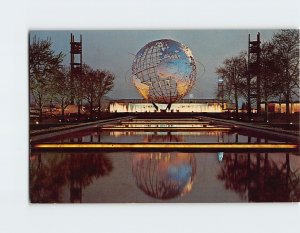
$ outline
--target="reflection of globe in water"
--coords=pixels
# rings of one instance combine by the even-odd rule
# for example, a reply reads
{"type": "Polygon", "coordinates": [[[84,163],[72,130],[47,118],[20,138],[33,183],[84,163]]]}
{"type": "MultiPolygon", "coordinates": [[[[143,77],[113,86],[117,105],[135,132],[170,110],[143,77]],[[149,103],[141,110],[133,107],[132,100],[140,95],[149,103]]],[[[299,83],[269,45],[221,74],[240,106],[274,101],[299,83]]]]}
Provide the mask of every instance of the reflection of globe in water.
{"type": "Polygon", "coordinates": [[[174,198],[178,196],[183,196],[191,190],[195,176],[196,168],[195,160],[195,156],[191,154],[185,153],[152,153],[150,154],[141,153],[134,155],[133,160],[132,171],[135,178],[137,186],[144,192],[148,195],[155,198],[160,199],[167,199],[174,198]]]}
{"type": "Polygon", "coordinates": [[[159,40],[153,41],[145,45],[136,55],[132,65],[132,80],[142,97],[150,102],[168,104],[173,103],[183,98],[192,88],[195,82],[196,76],[196,65],[191,50],[186,46],[178,42],[168,39],[159,40]]]}

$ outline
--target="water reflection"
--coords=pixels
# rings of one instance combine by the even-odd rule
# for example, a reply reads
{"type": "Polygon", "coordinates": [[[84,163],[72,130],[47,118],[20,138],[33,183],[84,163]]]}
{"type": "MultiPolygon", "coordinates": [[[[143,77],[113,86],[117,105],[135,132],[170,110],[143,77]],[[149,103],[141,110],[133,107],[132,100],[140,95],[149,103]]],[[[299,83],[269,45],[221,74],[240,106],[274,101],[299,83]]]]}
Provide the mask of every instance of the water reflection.
{"type": "Polygon", "coordinates": [[[150,196],[154,198],[161,199],[169,199],[184,195],[189,192],[192,188],[193,183],[195,178],[196,168],[196,160],[194,155],[186,153],[141,153],[133,156],[132,168],[132,172],[135,178],[137,186],[145,193],[150,196]]]}
{"type": "MultiPolygon", "coordinates": [[[[204,154],[200,152],[195,155],[191,153],[182,153],[174,151],[169,153],[150,152],[146,153],[116,152],[105,154],[99,153],[35,153],[30,156],[30,198],[32,203],[82,202],[149,202],[148,196],[159,200],[154,201],[173,199],[172,201],[201,202],[238,201],[263,202],[278,201],[300,201],[300,157],[291,154],[277,153],[264,154],[256,153],[226,153],[222,152],[204,154]],[[196,167],[200,179],[196,179],[196,167]],[[110,174],[107,178],[102,177],[110,174]]],[[[237,132],[166,132],[102,131],[98,128],[51,139],[63,142],[81,142],[86,143],[95,142],[133,142],[156,143],[163,142],[230,143],[248,142],[252,143],[273,142],[261,135],[244,135],[237,132]]]]}
{"type": "Polygon", "coordinates": [[[144,143],[151,142],[153,143],[158,142],[184,142],[184,136],[180,135],[174,135],[170,132],[157,132],[157,133],[146,135],[143,140],[144,143]]]}
{"type": "Polygon", "coordinates": [[[222,162],[224,156],[224,152],[217,152],[217,160],[220,162],[222,162]]]}
{"type": "Polygon", "coordinates": [[[238,131],[233,130],[228,132],[218,131],[171,131],[173,132],[167,130],[163,131],[112,131],[101,131],[101,128],[92,128],[94,129],[85,130],[78,132],[73,133],[54,137],[39,141],[42,142],[57,142],[64,143],[68,142],[73,143],[112,143],[133,142],[137,143],[142,142],[143,138],[149,136],[154,135],[154,137],[161,134],[161,137],[166,137],[166,142],[170,136],[178,136],[183,138],[184,142],[199,143],[232,143],[236,142],[245,143],[256,143],[279,142],[283,140],[275,140],[266,138],[262,135],[253,135],[251,136],[242,134],[238,131]]]}
{"type": "MultiPolygon", "coordinates": [[[[169,199],[184,195],[191,191],[195,177],[196,169],[196,159],[194,155],[195,154],[174,152],[168,153],[153,152],[149,153],[139,153],[134,155],[132,161],[132,173],[135,178],[136,184],[141,190],[149,196],[159,199],[169,199]]],[[[183,142],[184,138],[179,135],[173,135],[169,132],[164,134],[159,133],[145,136],[142,142],[183,142]]]]}
{"type": "Polygon", "coordinates": [[[82,202],[82,190],[91,184],[96,179],[102,176],[108,175],[112,171],[113,167],[111,160],[102,154],[94,154],[90,153],[84,154],[54,154],[44,155],[40,154],[32,154],[30,158],[30,200],[34,203],[51,203],[62,202],[63,195],[68,189],[69,193],[69,202],[82,202]]]}
{"type": "Polygon", "coordinates": [[[294,168],[291,167],[290,158],[290,154],[287,153],[285,156],[281,154],[276,155],[276,154],[269,155],[268,153],[264,154],[247,154],[225,153],[219,174],[218,175],[218,179],[223,181],[226,189],[232,190],[239,194],[241,199],[251,202],[272,202],[295,201],[300,201],[300,183],[299,164],[294,163],[294,168]]]}

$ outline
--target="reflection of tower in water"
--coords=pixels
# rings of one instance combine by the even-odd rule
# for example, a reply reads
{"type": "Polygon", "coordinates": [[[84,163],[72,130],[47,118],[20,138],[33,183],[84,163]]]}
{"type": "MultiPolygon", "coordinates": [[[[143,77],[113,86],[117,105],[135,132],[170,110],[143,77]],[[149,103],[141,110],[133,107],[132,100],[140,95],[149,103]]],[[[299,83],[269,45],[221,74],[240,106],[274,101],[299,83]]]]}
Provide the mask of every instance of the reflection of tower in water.
{"type": "MultiPolygon", "coordinates": [[[[190,153],[171,152],[167,153],[153,152],[147,153],[138,153],[133,156],[132,165],[132,172],[135,178],[137,186],[145,193],[153,198],[162,199],[169,199],[184,195],[191,191],[195,177],[196,169],[196,160],[194,155],[190,153]]],[[[159,134],[156,139],[152,134],[151,138],[144,138],[149,142],[165,141],[159,134]]],[[[172,138],[172,141],[180,141],[180,139],[166,135],[167,138],[172,138]]]]}
{"type": "Polygon", "coordinates": [[[83,190],[97,179],[102,176],[106,176],[111,172],[113,168],[112,163],[110,159],[104,155],[99,153],[100,154],[70,154],[68,161],[68,171],[67,175],[69,183],[70,191],[70,202],[74,203],[75,202],[82,202],[82,194],[83,190]]]}

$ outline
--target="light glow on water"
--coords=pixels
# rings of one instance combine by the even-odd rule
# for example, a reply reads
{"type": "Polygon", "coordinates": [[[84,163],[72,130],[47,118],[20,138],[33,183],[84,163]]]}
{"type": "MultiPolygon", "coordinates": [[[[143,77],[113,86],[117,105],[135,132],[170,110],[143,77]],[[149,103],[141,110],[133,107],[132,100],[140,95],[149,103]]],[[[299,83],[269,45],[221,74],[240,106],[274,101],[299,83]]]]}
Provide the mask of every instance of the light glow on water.
{"type": "MultiPolygon", "coordinates": [[[[89,202],[100,203],[107,202],[111,203],[130,202],[247,202],[300,201],[300,160],[298,144],[285,142],[275,138],[227,127],[231,130],[191,130],[187,127],[183,130],[154,130],[144,131],[127,130],[115,131],[116,127],[124,127],[124,123],[118,123],[108,126],[113,130],[104,130],[100,127],[94,127],[90,129],[46,139],[40,142],[31,143],[31,153],[29,161],[30,171],[30,200],[34,203],[60,203],[89,202]]],[[[186,119],[193,124],[204,124],[196,119],[186,119]]],[[[142,125],[145,120],[133,120],[132,124],[142,125]]],[[[157,119],[158,123],[164,125],[168,124],[174,126],[169,122],[157,119]]],[[[217,128],[215,124],[209,122],[209,127],[217,128]]]]}

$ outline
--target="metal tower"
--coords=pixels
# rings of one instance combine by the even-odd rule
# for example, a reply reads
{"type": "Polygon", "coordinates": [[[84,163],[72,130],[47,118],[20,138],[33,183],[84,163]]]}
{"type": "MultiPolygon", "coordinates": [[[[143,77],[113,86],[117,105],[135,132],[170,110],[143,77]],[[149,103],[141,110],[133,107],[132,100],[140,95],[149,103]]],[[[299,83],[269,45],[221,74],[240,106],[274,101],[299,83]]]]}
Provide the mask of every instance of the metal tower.
{"type": "Polygon", "coordinates": [[[257,113],[260,114],[261,110],[261,101],[260,80],[260,55],[261,51],[260,44],[261,43],[260,38],[260,34],[258,31],[256,41],[251,41],[250,39],[250,35],[249,33],[248,46],[248,72],[247,83],[248,107],[247,107],[249,122],[251,118],[251,98],[256,98],[257,108],[257,113]],[[256,77],[256,88],[251,88],[251,79],[253,78],[256,77]],[[254,93],[250,92],[254,89],[256,89],[254,93]]]}
{"type": "Polygon", "coordinates": [[[75,41],[74,36],[71,32],[70,49],[70,57],[71,77],[71,86],[72,84],[71,91],[71,104],[74,104],[75,94],[75,89],[74,80],[77,78],[81,78],[82,74],[82,35],[80,35],[80,41],[75,41]]]}

